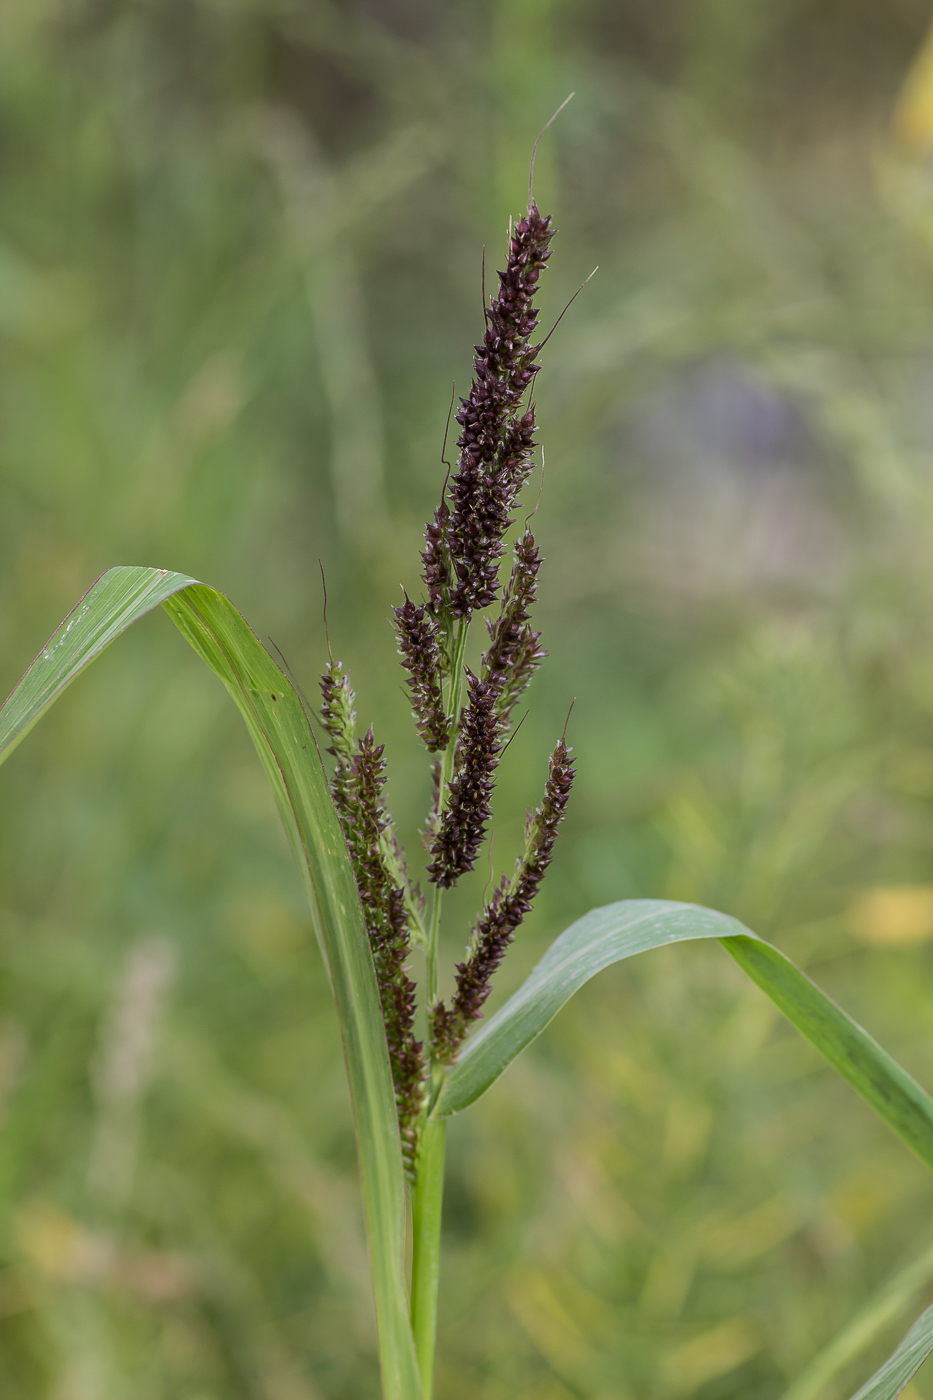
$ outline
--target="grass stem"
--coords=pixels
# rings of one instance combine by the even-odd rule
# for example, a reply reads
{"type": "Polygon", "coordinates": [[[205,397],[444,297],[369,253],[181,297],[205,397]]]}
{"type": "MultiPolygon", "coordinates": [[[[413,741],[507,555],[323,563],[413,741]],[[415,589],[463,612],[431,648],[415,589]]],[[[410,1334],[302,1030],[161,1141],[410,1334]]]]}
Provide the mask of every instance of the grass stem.
{"type": "Polygon", "coordinates": [[[445,1147],[446,1119],[430,1117],[425,1122],[421,1139],[417,1179],[413,1194],[413,1250],[411,1304],[411,1321],[424,1398],[430,1400],[432,1395],[436,1326],[445,1147]]]}

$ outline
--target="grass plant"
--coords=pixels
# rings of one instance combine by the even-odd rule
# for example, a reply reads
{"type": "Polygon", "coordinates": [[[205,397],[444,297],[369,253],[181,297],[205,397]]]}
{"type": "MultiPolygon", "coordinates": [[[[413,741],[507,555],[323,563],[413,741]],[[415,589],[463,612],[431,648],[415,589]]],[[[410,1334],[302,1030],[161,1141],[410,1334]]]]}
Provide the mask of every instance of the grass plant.
{"type": "MultiPolygon", "coordinates": [[[[434,795],[424,830],[430,900],[412,878],[384,800],[385,756],[372,728],[358,738],[349,676],[332,657],[321,679],[321,726],[328,736],[334,771],[325,773],[306,700],[223,594],[187,576],[161,569],[118,566],[101,576],[46,644],[0,711],[0,758],[4,760],[74,679],[133,623],[160,606],[233,698],[261,760],[303,878],[336,1006],[354,1114],[385,1400],[432,1400],[447,1122],[483,1095],[583,984],[612,964],[663,946],[713,938],[928,1168],[933,1169],[933,1100],[873,1039],[783,954],[728,915],[671,900],[625,900],[592,910],[565,929],[518,990],[481,1029],[475,1031],[497,971],[547,872],[575,774],[565,729],[551,751],[542,799],[527,821],[523,848],[511,875],[503,875],[478,913],[449,997],[442,998],[439,966],[444,895],[477,865],[487,836],[495,778],[519,699],[545,655],[531,621],[541,560],[528,519],[514,541],[508,580],[500,576],[503,556],[533,464],[538,356],[536,293],[554,232],[530,195],[527,212],[513,224],[498,291],[486,302],[471,391],[460,402],[457,464],[448,467],[422,553],[424,598],[395,608],[395,626],[418,734],[432,762],[434,795]],[[425,972],[420,1023],[410,957],[421,951],[425,972]],[[476,617],[486,621],[486,648],[477,660],[469,631],[476,617]],[[411,1201],[411,1275],[406,1277],[406,1191],[411,1201]]],[[[859,1391],[856,1400],[894,1400],[933,1348],[933,1309],[925,1311],[890,1358],[859,1391]]],[[[853,1351],[844,1338],[836,1348],[842,1363],[853,1351]]]]}

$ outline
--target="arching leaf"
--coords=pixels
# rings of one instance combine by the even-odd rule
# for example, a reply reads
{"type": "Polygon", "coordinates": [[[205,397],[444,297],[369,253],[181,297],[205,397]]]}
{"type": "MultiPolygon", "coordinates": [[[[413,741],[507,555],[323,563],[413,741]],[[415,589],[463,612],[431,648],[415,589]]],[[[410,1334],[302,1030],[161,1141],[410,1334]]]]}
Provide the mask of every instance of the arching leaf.
{"type": "Polygon", "coordinates": [[[479,1097],[498,1077],[524,1047],[539,1034],[578,988],[606,966],[650,949],[690,939],[715,938],[809,1040],[929,1167],[933,1168],[933,1099],[854,1021],[785,956],[731,917],[696,906],[663,901],[625,901],[592,911],[561,934],[523,985],[489,1022],[469,1040],[445,1082],[434,1111],[442,1115],[457,1112],[479,1097]]]}

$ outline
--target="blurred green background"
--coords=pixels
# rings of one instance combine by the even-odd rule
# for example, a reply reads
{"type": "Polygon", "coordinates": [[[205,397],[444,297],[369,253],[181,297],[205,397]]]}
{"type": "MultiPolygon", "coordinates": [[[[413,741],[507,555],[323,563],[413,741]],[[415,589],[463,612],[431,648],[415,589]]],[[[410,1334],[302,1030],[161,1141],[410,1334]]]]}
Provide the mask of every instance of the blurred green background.
{"type": "MultiPolygon", "coordinates": [[[[552,658],[530,691],[530,715],[503,762],[494,859],[508,867],[571,698],[579,783],[551,877],[500,981],[508,992],[566,923],[595,904],[646,895],[698,900],[732,912],[798,959],[928,1085],[933,1084],[933,65],[921,0],[99,0],[5,0],[0,9],[0,651],[6,688],[97,574],[116,562],[178,568],[225,590],[311,693],[326,655],[318,559],[328,576],[330,635],[391,758],[391,802],[414,852],[429,780],[410,726],[387,616],[401,585],[417,589],[419,534],[438,497],[450,381],[465,392],[481,316],[481,249],[499,267],[507,217],[521,211],[533,136],[570,89],[578,94],[541,147],[536,192],[561,229],[543,296],[546,325],[597,262],[600,269],[548,345],[537,397],[547,468],[536,525],[546,559],[538,617],[552,658]]],[[[334,1016],[299,888],[262,775],[227,697],[160,615],[140,625],[78,683],[0,774],[0,1395],[6,1400],[353,1400],[379,1388],[352,1137],[334,1016]]],[[[441,1306],[439,1400],[775,1400],[889,1274],[933,1243],[926,1173],[714,947],[660,952],[601,976],[452,1133],[441,1306]]],[[[933,1294],[928,1288],[822,1394],[850,1395],[933,1294]]],[[[460,951],[486,870],[452,903],[451,958],[460,951]]]]}

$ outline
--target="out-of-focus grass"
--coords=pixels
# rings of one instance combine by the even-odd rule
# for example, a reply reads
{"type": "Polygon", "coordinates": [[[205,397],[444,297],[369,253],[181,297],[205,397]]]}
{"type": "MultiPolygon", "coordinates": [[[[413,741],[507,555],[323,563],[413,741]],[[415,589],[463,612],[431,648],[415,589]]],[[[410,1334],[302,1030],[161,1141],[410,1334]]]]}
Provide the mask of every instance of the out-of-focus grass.
{"type": "MultiPolygon", "coordinates": [[[[930,579],[933,344],[933,182],[916,124],[890,118],[929,15],[919,0],[889,6],[502,0],[494,6],[269,1],[93,4],[9,0],[0,11],[0,539],[0,639],[8,683],[103,567],[130,561],[180,568],[227,590],[311,692],[325,652],[317,558],[328,574],[330,633],[392,758],[392,802],[413,845],[427,795],[385,620],[399,584],[416,587],[419,529],[436,500],[450,379],[464,387],[480,315],[480,245],[494,267],[536,130],[572,87],[579,93],[540,153],[536,186],[562,229],[544,299],[552,318],[597,261],[601,269],[548,348],[538,396],[548,465],[537,522],[546,559],[540,617],[553,660],[532,689],[530,717],[505,758],[495,859],[506,864],[571,696],[579,785],[554,872],[502,978],[507,991],[568,920],[594,904],[634,895],[695,899],[727,909],[785,947],[929,1085],[931,965],[922,912],[933,881],[933,646],[930,579]]],[[[0,791],[0,1393],[12,1400],[312,1400],[373,1394],[377,1383],[352,1138],[330,998],[265,785],[224,698],[156,618],[82,680],[4,770],[0,791]]],[[[929,1244],[927,1177],[714,949],[675,949],[605,974],[452,1133],[439,1394],[516,1400],[775,1396],[898,1265],[929,1244]]],[[[837,1386],[846,1395],[897,1334],[895,1326],[837,1386]]]]}

